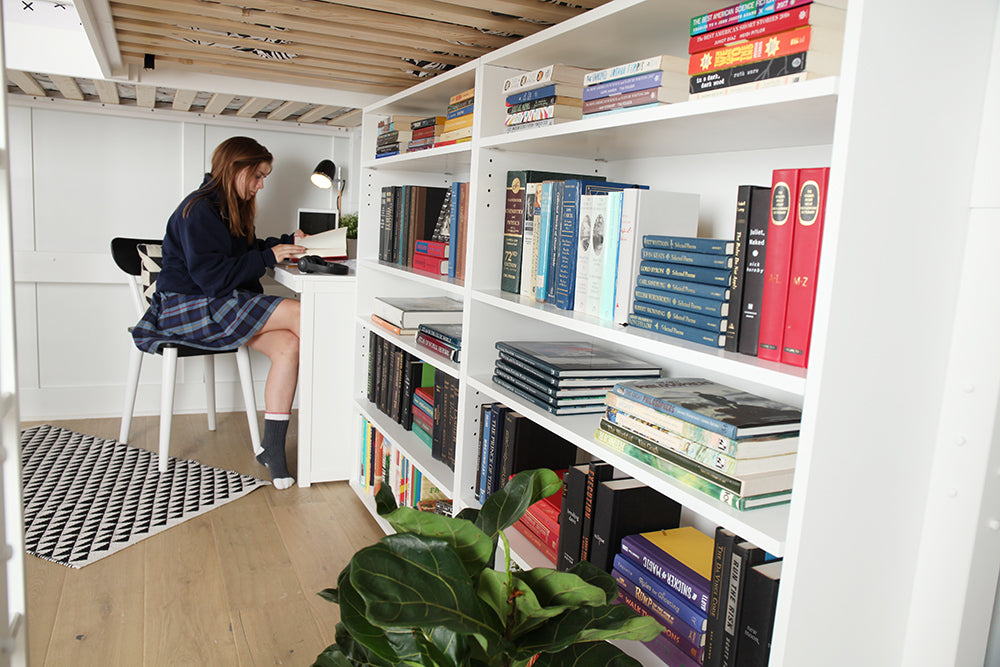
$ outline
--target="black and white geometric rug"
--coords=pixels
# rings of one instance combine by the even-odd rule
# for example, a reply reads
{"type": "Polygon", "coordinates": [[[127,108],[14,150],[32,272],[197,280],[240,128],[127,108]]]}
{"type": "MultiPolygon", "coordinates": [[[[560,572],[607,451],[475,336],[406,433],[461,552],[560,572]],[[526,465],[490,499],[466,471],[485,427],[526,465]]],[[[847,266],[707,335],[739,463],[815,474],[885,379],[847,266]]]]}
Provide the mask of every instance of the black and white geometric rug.
{"type": "Polygon", "coordinates": [[[22,475],[26,552],[77,569],[212,509],[237,499],[270,482],[189,460],[170,459],[167,474],[158,472],[158,455],[150,451],[48,425],[40,425],[23,430],[21,437],[22,475]]]}

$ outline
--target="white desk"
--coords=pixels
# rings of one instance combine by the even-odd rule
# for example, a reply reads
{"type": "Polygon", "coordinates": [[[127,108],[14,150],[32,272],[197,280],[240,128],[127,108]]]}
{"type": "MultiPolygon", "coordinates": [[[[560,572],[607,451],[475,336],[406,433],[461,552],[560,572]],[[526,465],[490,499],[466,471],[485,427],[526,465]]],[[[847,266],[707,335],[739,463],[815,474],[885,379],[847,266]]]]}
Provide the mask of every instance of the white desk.
{"type": "Polygon", "coordinates": [[[348,479],[351,474],[354,440],[351,425],[355,348],[356,280],[352,262],[348,262],[352,267],[349,275],[303,274],[293,267],[274,267],[274,281],[300,295],[301,311],[299,387],[298,394],[298,462],[295,476],[300,486],[308,486],[312,483],[348,479]]]}

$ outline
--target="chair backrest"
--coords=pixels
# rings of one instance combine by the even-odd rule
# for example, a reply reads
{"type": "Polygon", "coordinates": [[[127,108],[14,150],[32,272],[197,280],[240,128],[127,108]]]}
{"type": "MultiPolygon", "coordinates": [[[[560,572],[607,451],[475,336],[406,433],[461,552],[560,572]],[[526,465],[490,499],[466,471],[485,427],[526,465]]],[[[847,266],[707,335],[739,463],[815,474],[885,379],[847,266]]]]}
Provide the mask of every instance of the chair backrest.
{"type": "Polygon", "coordinates": [[[127,280],[137,313],[141,317],[151,301],[162,260],[162,240],[115,237],[111,243],[112,256],[117,266],[127,274],[127,280]]]}

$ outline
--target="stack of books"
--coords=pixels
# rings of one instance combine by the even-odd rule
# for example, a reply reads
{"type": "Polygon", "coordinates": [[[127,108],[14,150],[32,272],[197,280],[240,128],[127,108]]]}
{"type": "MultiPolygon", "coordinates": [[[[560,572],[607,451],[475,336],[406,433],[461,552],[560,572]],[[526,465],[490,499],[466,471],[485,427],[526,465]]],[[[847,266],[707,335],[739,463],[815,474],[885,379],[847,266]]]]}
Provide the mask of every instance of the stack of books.
{"type": "Polygon", "coordinates": [[[404,330],[415,330],[421,324],[450,324],[461,323],[463,303],[451,297],[401,297],[375,296],[372,303],[372,314],[389,323],[404,330]]]}
{"type": "Polygon", "coordinates": [[[560,64],[552,64],[547,66],[509,78],[503,84],[506,105],[505,132],[510,132],[548,126],[566,121],[582,119],[582,83],[584,75],[591,70],[560,64]]]}
{"type": "MultiPolygon", "coordinates": [[[[559,537],[559,519],[561,511],[563,494],[562,489],[530,506],[512,527],[527,538],[553,565],[556,561],[559,537]]],[[[556,472],[562,480],[566,470],[557,470],[556,472]]]]}
{"type": "Polygon", "coordinates": [[[612,575],[619,587],[619,602],[628,606],[638,613],[656,619],[665,628],[660,637],[646,643],[650,650],[672,667],[697,667],[704,663],[713,560],[714,539],[692,527],[679,527],[630,535],[622,539],[620,552],[614,557],[612,575]]]}
{"type": "Polygon", "coordinates": [[[701,378],[662,378],[619,383],[607,394],[605,414],[595,434],[597,440],[619,452],[637,459],[659,471],[739,510],[745,510],[788,502],[791,494],[801,413],[797,408],[701,378]]]}
{"type": "Polygon", "coordinates": [[[766,665],[768,661],[778,586],[780,578],[781,561],[730,530],[720,526],[715,531],[704,661],[704,667],[726,667],[732,665],[766,665]]]}
{"type": "Polygon", "coordinates": [[[660,367],[611,347],[583,341],[499,341],[495,345],[498,351],[493,378],[493,382],[544,410],[557,415],[578,414],[595,414],[604,412],[605,394],[615,383],[627,379],[660,377],[660,367]]]}
{"type": "Polygon", "coordinates": [[[588,116],[645,107],[686,100],[688,79],[686,59],[668,55],[659,55],[589,73],[584,76],[583,102],[582,111],[584,116],[588,116]]]}
{"type": "Polygon", "coordinates": [[[421,323],[418,327],[418,332],[416,338],[416,343],[438,355],[455,362],[460,362],[460,357],[462,334],[462,323],[444,324],[421,323]]]}
{"type": "Polygon", "coordinates": [[[403,115],[392,115],[378,122],[377,130],[375,157],[380,158],[392,156],[406,151],[408,144],[412,137],[411,123],[421,120],[419,116],[403,115]]]}
{"type": "Polygon", "coordinates": [[[434,142],[435,147],[467,142],[471,141],[474,112],[475,89],[472,88],[452,96],[450,99],[441,133],[434,142]]]}
{"type": "Polygon", "coordinates": [[[690,99],[698,99],[787,84],[821,76],[838,75],[840,67],[840,55],[843,45],[844,10],[809,0],[778,0],[774,2],[741,3],[692,18],[689,46],[690,99]]]}
{"type": "Polygon", "coordinates": [[[714,347],[723,347],[725,343],[735,242],[729,240],[657,235],[645,235],[643,239],[631,313],[628,318],[628,325],[714,347]]]}
{"type": "Polygon", "coordinates": [[[411,429],[414,433],[428,448],[432,447],[432,440],[434,415],[433,376],[430,382],[415,388],[411,401],[411,429]]]}
{"type": "Polygon", "coordinates": [[[410,122],[411,138],[407,145],[406,152],[411,152],[433,148],[437,139],[443,131],[443,126],[446,118],[439,116],[433,116],[410,122]]]}
{"type": "MultiPolygon", "coordinates": [[[[437,226],[430,240],[416,240],[412,268],[431,273],[435,275],[447,275],[448,270],[450,250],[448,240],[448,235],[438,233],[438,229],[447,228],[447,226],[437,226]]],[[[449,189],[445,196],[445,203],[442,207],[441,216],[446,222],[450,214],[450,204],[451,190],[449,189]]]]}

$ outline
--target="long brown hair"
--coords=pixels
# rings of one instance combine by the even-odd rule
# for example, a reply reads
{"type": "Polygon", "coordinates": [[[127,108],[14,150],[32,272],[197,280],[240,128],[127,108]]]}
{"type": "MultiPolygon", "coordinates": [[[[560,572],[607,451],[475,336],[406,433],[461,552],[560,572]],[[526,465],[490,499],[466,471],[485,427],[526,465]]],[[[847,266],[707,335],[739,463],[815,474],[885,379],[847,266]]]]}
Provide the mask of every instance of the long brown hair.
{"type": "Polygon", "coordinates": [[[195,200],[208,196],[213,192],[218,192],[223,220],[227,223],[232,236],[246,238],[249,244],[254,238],[254,224],[256,209],[255,196],[243,200],[238,194],[236,188],[236,176],[245,169],[255,169],[260,165],[265,163],[269,165],[273,163],[273,155],[253,138],[237,136],[228,139],[217,146],[212,157],[211,178],[188,203],[183,212],[185,217],[195,200]]]}

